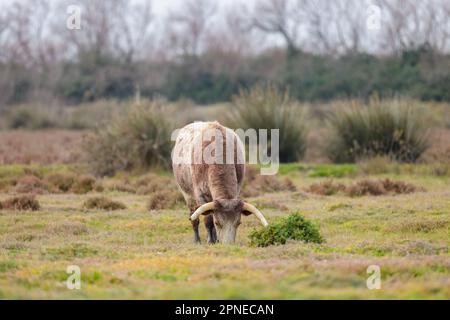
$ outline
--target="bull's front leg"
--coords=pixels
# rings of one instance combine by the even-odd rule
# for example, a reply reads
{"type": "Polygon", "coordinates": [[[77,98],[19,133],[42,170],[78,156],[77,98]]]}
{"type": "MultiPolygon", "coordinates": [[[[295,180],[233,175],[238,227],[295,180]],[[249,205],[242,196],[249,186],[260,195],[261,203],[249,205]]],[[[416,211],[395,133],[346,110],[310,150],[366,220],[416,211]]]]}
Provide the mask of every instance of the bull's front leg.
{"type": "MultiPolygon", "coordinates": [[[[192,228],[193,226],[194,236],[194,241],[195,243],[199,243],[201,242],[199,232],[199,219],[197,219],[193,221],[191,219],[192,228]]],[[[192,215],[194,211],[193,212],[192,210],[190,215],[192,215]]]]}
{"type": "Polygon", "coordinates": [[[205,217],[205,225],[207,233],[207,241],[209,244],[213,244],[217,243],[217,236],[213,218],[212,214],[209,215],[205,217]]]}

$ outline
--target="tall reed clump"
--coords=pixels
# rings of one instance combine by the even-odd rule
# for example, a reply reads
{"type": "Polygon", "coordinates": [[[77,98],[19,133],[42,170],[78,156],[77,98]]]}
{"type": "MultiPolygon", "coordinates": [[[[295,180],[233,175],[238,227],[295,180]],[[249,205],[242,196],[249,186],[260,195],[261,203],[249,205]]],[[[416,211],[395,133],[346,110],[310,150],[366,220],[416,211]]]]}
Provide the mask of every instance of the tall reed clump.
{"type": "Polygon", "coordinates": [[[165,103],[159,100],[140,104],[134,104],[130,106],[130,110],[125,114],[117,115],[109,124],[96,130],[96,132],[86,137],[83,146],[85,153],[87,162],[93,172],[98,175],[112,175],[118,171],[125,170],[129,170],[152,167],[170,167],[171,143],[171,135],[174,128],[171,122],[164,112],[165,103]]]}
{"type": "Polygon", "coordinates": [[[405,104],[400,101],[384,102],[374,98],[366,107],[355,103],[350,107],[336,110],[329,119],[329,123],[331,131],[327,151],[329,157],[332,161],[341,163],[346,162],[354,162],[360,159],[369,158],[377,156],[385,156],[400,162],[415,162],[429,146],[427,127],[421,119],[419,108],[405,104]]]}
{"type": "Polygon", "coordinates": [[[270,129],[279,129],[279,154],[281,162],[294,162],[301,159],[304,155],[307,143],[307,111],[295,101],[291,100],[287,91],[282,93],[277,90],[274,86],[257,86],[249,90],[242,90],[238,96],[233,97],[233,106],[226,118],[227,125],[234,128],[249,129],[267,129],[269,149],[271,140],[270,129]]]}

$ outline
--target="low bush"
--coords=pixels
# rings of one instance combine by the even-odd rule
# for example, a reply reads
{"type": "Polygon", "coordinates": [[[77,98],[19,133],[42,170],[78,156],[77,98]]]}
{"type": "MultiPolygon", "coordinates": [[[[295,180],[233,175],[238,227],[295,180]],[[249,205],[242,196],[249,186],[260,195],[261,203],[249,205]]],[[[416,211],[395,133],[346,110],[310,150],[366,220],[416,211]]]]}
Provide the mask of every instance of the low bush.
{"type": "Polygon", "coordinates": [[[94,177],[90,175],[82,175],[82,176],[75,180],[75,181],[72,186],[71,190],[73,193],[80,194],[85,194],[94,190],[96,186],[97,181],[96,181],[95,177],[94,177]]]}
{"type": "Polygon", "coordinates": [[[36,211],[40,210],[41,207],[38,201],[36,200],[34,195],[25,195],[21,196],[15,197],[5,200],[2,205],[3,209],[19,211],[36,211]]]}
{"type": "Polygon", "coordinates": [[[115,191],[119,192],[135,194],[136,193],[136,189],[130,184],[126,182],[122,182],[120,181],[109,185],[108,187],[107,185],[107,190],[111,191],[115,191]]]}
{"type": "Polygon", "coordinates": [[[125,170],[139,169],[157,166],[166,167],[170,167],[170,159],[172,146],[171,141],[171,135],[173,130],[173,126],[164,113],[164,104],[161,100],[139,105],[132,105],[130,111],[125,115],[117,115],[107,126],[103,127],[87,137],[83,146],[88,164],[93,172],[98,175],[112,175],[118,171],[125,170]]]}
{"type": "Polygon", "coordinates": [[[418,107],[399,102],[382,102],[374,98],[369,105],[365,106],[354,104],[349,108],[338,108],[328,121],[331,131],[327,151],[329,158],[335,162],[354,162],[362,158],[368,158],[376,156],[385,156],[401,162],[415,162],[429,146],[428,132],[421,119],[418,107]]]}
{"type": "Polygon", "coordinates": [[[355,197],[368,195],[377,196],[389,194],[407,194],[426,190],[424,189],[403,181],[394,181],[389,179],[379,180],[364,179],[347,186],[343,184],[336,183],[332,180],[327,180],[319,183],[315,183],[306,188],[305,191],[311,193],[328,196],[336,194],[340,192],[352,197],[355,197]]]}
{"type": "Polygon", "coordinates": [[[116,210],[121,210],[126,209],[126,207],[123,203],[114,201],[109,199],[105,197],[92,197],[94,198],[90,198],[84,202],[83,207],[83,208],[88,209],[96,209],[113,211],[116,210]]]}
{"type": "Polygon", "coordinates": [[[57,193],[65,193],[70,191],[76,181],[76,176],[72,174],[53,173],[55,174],[51,174],[44,179],[45,183],[49,186],[52,192],[57,193]]]}
{"type": "Polygon", "coordinates": [[[285,244],[289,240],[296,240],[308,243],[321,243],[325,241],[320,234],[319,229],[311,222],[296,212],[288,217],[278,222],[272,223],[267,227],[255,230],[252,231],[249,236],[251,245],[255,246],[264,247],[275,245],[285,244]]]}
{"type": "Polygon", "coordinates": [[[243,189],[241,194],[245,197],[254,197],[260,195],[264,193],[279,192],[285,191],[294,192],[298,190],[292,180],[288,178],[281,179],[275,176],[268,176],[260,175],[257,168],[248,166],[246,167],[246,171],[243,189]]]}
{"type": "Polygon", "coordinates": [[[266,87],[258,86],[248,91],[242,90],[239,95],[233,98],[233,107],[227,116],[226,123],[229,127],[244,129],[264,129],[268,130],[268,142],[270,150],[270,129],[279,129],[279,154],[281,162],[294,162],[303,158],[306,148],[308,131],[307,126],[308,118],[305,108],[301,107],[298,103],[290,99],[288,92],[280,93],[275,87],[271,86],[266,87]]]}
{"type": "Polygon", "coordinates": [[[316,194],[328,196],[333,195],[339,192],[344,191],[346,190],[346,186],[342,184],[336,183],[332,180],[328,180],[318,183],[316,183],[312,184],[304,190],[307,192],[316,194]]]}
{"type": "Polygon", "coordinates": [[[387,193],[386,189],[384,187],[382,182],[377,180],[371,180],[365,179],[367,180],[362,180],[355,183],[347,187],[345,191],[348,195],[353,197],[357,196],[372,195],[376,196],[383,195],[387,193]]]}
{"type": "Polygon", "coordinates": [[[158,191],[151,194],[148,204],[148,210],[152,211],[153,210],[170,209],[174,207],[179,204],[183,203],[184,199],[179,191],[174,191],[170,192],[166,191],[158,191]]]}
{"type": "Polygon", "coordinates": [[[48,192],[48,187],[46,183],[36,176],[32,175],[27,175],[22,177],[17,181],[17,182],[14,188],[14,192],[18,193],[27,194],[43,194],[48,192]]]}

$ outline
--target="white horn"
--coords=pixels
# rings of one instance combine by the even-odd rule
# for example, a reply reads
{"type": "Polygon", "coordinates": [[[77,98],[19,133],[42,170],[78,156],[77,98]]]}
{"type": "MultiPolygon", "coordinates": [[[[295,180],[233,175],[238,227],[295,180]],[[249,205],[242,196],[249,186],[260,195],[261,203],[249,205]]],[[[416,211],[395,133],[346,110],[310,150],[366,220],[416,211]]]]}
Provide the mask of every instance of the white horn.
{"type": "Polygon", "coordinates": [[[199,218],[200,215],[208,211],[214,210],[214,202],[210,202],[205,204],[204,204],[197,209],[190,217],[191,221],[193,221],[199,218]]]}
{"type": "Polygon", "coordinates": [[[244,203],[243,209],[256,215],[256,216],[261,222],[266,228],[268,225],[268,223],[263,214],[254,206],[248,203],[244,203]]]}

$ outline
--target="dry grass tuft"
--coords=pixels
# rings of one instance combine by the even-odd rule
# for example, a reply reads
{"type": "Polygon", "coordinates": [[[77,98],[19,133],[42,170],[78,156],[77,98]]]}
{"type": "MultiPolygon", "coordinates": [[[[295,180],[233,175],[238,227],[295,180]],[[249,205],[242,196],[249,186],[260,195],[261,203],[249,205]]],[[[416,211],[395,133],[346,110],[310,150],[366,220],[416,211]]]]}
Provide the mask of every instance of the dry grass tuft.
{"type": "Polygon", "coordinates": [[[48,187],[45,182],[44,182],[39,178],[34,175],[26,175],[18,180],[16,185],[14,189],[14,192],[24,194],[43,194],[48,192],[48,187]]]}
{"type": "Polygon", "coordinates": [[[311,193],[328,196],[336,194],[340,192],[344,193],[349,196],[353,197],[370,195],[375,196],[390,194],[407,194],[426,190],[424,189],[403,181],[394,181],[389,179],[381,180],[364,179],[347,186],[343,184],[336,183],[332,180],[327,180],[319,183],[315,183],[306,188],[305,191],[311,193]]]}
{"type": "Polygon", "coordinates": [[[83,207],[83,208],[88,209],[97,209],[113,211],[116,210],[121,210],[126,209],[126,207],[123,203],[114,201],[105,197],[93,197],[84,202],[83,207]]]}
{"type": "Polygon", "coordinates": [[[176,186],[172,178],[171,178],[150,173],[140,178],[135,182],[134,186],[137,194],[142,195],[149,195],[156,192],[164,190],[171,192],[177,190],[176,186]]]}
{"type": "Polygon", "coordinates": [[[382,181],[384,187],[387,192],[391,192],[395,194],[406,194],[413,193],[419,191],[425,191],[425,189],[403,181],[393,181],[389,179],[386,179],[382,181]]]}
{"type": "Polygon", "coordinates": [[[264,193],[278,192],[287,191],[293,192],[297,191],[297,189],[293,182],[288,178],[280,179],[275,176],[266,176],[260,175],[259,170],[253,167],[246,167],[246,171],[243,190],[242,191],[242,196],[247,197],[255,197],[264,193]]]}
{"type": "Polygon", "coordinates": [[[419,233],[417,232],[429,233],[440,229],[445,228],[449,225],[449,222],[445,220],[431,220],[427,220],[404,222],[391,225],[387,228],[387,232],[402,232],[419,233]]]}
{"type": "Polygon", "coordinates": [[[337,183],[330,179],[319,183],[315,183],[310,185],[310,186],[305,189],[306,192],[315,194],[328,196],[333,195],[339,193],[337,192],[345,191],[346,187],[345,185],[337,183]]]}
{"type": "Polygon", "coordinates": [[[72,187],[72,192],[76,193],[77,194],[85,194],[94,190],[97,186],[97,183],[96,178],[90,175],[83,175],[75,181],[72,187]]]}
{"type": "Polygon", "coordinates": [[[19,211],[36,211],[40,210],[41,207],[38,201],[36,200],[34,195],[25,195],[21,196],[15,197],[5,200],[2,204],[3,209],[19,211]]]}
{"type": "Polygon", "coordinates": [[[136,189],[130,184],[127,182],[117,182],[107,187],[108,190],[134,194],[136,193],[136,189]]]}
{"type": "Polygon", "coordinates": [[[88,227],[84,224],[80,222],[74,221],[66,221],[68,222],[57,223],[53,223],[48,226],[47,229],[48,232],[60,235],[78,235],[87,234],[89,230],[88,231],[88,227]]]}
{"type": "Polygon", "coordinates": [[[383,195],[387,193],[386,189],[384,187],[382,182],[378,180],[372,180],[366,179],[357,182],[347,187],[345,191],[348,195],[353,197],[358,196],[372,195],[376,196],[383,195]]]}
{"type": "Polygon", "coordinates": [[[50,190],[54,193],[66,193],[70,191],[76,180],[76,179],[75,175],[71,174],[66,174],[56,173],[50,175],[46,177],[44,181],[50,186],[50,190]]]}
{"type": "Polygon", "coordinates": [[[170,192],[166,191],[158,191],[152,194],[151,195],[148,204],[148,210],[152,211],[153,210],[170,209],[181,203],[183,203],[184,200],[182,196],[179,191],[174,191],[170,192]]]}
{"type": "Polygon", "coordinates": [[[407,183],[403,181],[393,181],[389,179],[381,180],[372,180],[366,179],[357,182],[354,184],[346,188],[346,193],[351,196],[357,196],[372,195],[376,196],[388,194],[408,194],[413,193],[419,191],[424,191],[424,189],[411,184],[407,183]]]}

